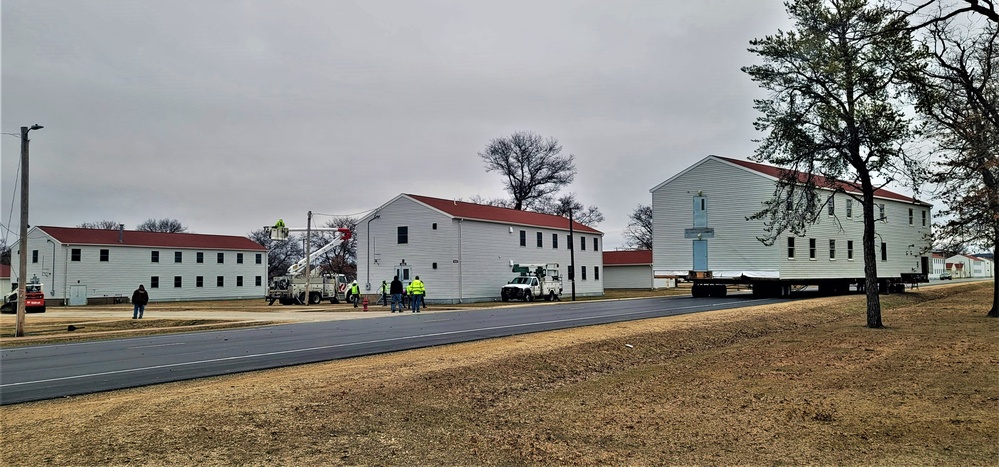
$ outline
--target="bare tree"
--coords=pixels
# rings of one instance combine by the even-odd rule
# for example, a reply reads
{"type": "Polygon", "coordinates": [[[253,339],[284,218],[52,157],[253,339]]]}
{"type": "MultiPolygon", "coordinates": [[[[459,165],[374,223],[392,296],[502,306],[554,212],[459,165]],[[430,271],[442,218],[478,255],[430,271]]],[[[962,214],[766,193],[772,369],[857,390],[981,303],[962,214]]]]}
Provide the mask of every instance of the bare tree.
{"type": "Polygon", "coordinates": [[[556,138],[544,138],[532,132],[517,132],[507,138],[493,139],[479,155],[486,164],[487,171],[496,171],[505,177],[505,188],[513,198],[513,209],[522,210],[531,203],[558,192],[561,188],[571,183],[576,172],[573,155],[562,155],[562,148],[556,138]]]}
{"type": "MultiPolygon", "coordinates": [[[[320,256],[318,267],[322,273],[344,273],[350,281],[357,278],[357,242],[356,231],[358,218],[346,216],[336,216],[324,225],[328,228],[349,228],[352,235],[350,239],[345,242],[337,241],[333,248],[320,256]]],[[[317,232],[313,238],[312,252],[335,240],[333,232],[317,232]]]]}
{"type": "Polygon", "coordinates": [[[143,222],[136,227],[137,231],[169,233],[183,233],[188,231],[187,227],[183,226],[180,221],[173,219],[165,218],[160,220],[150,219],[143,222]]]}
{"type": "Polygon", "coordinates": [[[870,6],[867,0],[798,0],[786,3],[788,12],[795,25],[794,30],[751,41],[750,51],[763,58],[763,64],[744,67],[743,71],[770,93],[770,97],[755,101],[755,108],[763,114],[755,121],[755,127],[766,134],[753,158],[784,168],[773,199],[749,219],[764,219],[769,233],[760,240],[771,245],[783,231],[802,232],[812,225],[821,207],[817,192],[820,188],[842,189],[822,185],[824,180],[843,180],[854,186],[860,195],[850,194],[861,204],[864,223],[862,239],[868,328],[882,328],[875,243],[874,191],[897,177],[907,181],[919,179],[920,166],[905,149],[914,136],[905,112],[905,104],[895,97],[906,83],[902,78],[918,72],[921,57],[910,36],[903,14],[881,5],[870,6]]]}
{"type": "MultiPolygon", "coordinates": [[[[939,147],[938,153],[943,157],[932,180],[939,185],[938,195],[949,207],[939,213],[946,220],[937,227],[937,235],[954,243],[970,244],[992,249],[994,257],[999,254],[999,138],[999,23],[987,23],[982,29],[966,22],[959,25],[949,21],[938,21],[928,28],[930,44],[934,59],[933,65],[925,71],[930,80],[915,88],[919,103],[918,108],[939,147]]],[[[987,316],[999,318],[999,281],[993,285],[993,302],[987,316]]]]}
{"type": "Polygon", "coordinates": [[[11,264],[11,246],[7,244],[5,239],[0,239],[0,264],[9,265],[11,264]]]}
{"type": "Polygon", "coordinates": [[[585,207],[576,199],[575,193],[571,193],[556,198],[549,196],[536,200],[527,206],[527,210],[548,214],[568,217],[571,210],[573,220],[587,226],[594,226],[604,220],[604,217],[597,207],[593,206],[585,207]]]}
{"type": "Polygon", "coordinates": [[[113,220],[102,220],[100,221],[92,222],[88,222],[77,225],[77,228],[89,229],[108,230],[118,230],[122,224],[118,222],[113,220]]]}
{"type": "Polygon", "coordinates": [[[513,204],[511,200],[504,198],[494,198],[488,199],[483,197],[479,195],[475,195],[470,198],[469,202],[476,204],[491,206],[508,208],[512,208],[513,204]]]}
{"type": "Polygon", "coordinates": [[[638,205],[629,217],[630,220],[624,235],[627,247],[633,249],[652,250],[653,246],[653,214],[652,207],[647,205],[638,205]]]}
{"type": "Polygon", "coordinates": [[[962,0],[958,2],[951,0],[927,0],[915,6],[908,14],[912,16],[923,15],[928,11],[935,9],[935,14],[926,19],[911,26],[912,29],[919,29],[927,26],[931,26],[939,22],[948,22],[953,18],[966,13],[979,14],[994,23],[999,23],[999,12],[995,0],[962,0]]]}
{"type": "Polygon", "coordinates": [[[287,273],[288,268],[304,256],[303,239],[291,234],[287,240],[272,240],[268,232],[263,229],[259,229],[251,232],[246,236],[251,240],[265,247],[268,252],[268,283],[274,276],[281,276],[287,273]]]}

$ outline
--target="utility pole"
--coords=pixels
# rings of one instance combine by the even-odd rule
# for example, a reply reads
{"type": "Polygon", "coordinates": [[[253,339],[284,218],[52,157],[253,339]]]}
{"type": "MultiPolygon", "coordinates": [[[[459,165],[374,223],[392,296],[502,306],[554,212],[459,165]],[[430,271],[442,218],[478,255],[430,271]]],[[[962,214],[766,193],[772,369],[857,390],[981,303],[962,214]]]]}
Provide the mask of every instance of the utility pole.
{"type": "Polygon", "coordinates": [[[310,301],[311,287],[311,261],[310,257],[311,253],[311,228],[312,210],[308,211],[305,246],[306,269],[305,270],[306,279],[305,286],[305,304],[308,305],[310,301]]]}
{"type": "Polygon", "coordinates": [[[15,337],[24,337],[26,284],[27,268],[27,240],[29,193],[28,167],[29,157],[29,146],[28,131],[44,128],[36,124],[29,127],[21,126],[21,202],[20,209],[19,254],[18,299],[16,313],[15,337]]]}
{"type": "Polygon", "coordinates": [[[570,260],[569,279],[571,283],[571,301],[575,301],[576,297],[575,271],[574,256],[574,237],[572,208],[570,206],[569,211],[569,238],[570,260]]]}

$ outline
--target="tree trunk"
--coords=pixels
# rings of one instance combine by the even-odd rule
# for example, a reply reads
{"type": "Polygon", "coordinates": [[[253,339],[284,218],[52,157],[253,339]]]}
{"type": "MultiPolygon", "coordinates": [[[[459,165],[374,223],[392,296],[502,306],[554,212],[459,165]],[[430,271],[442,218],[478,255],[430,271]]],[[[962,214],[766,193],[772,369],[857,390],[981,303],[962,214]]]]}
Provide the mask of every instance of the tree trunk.
{"type": "MultiPolygon", "coordinates": [[[[992,306],[987,315],[988,317],[999,318],[999,279],[993,276],[993,299],[992,306]]],[[[999,254],[999,221],[993,221],[993,236],[994,240],[992,264],[995,271],[995,262],[999,254]]]]}
{"type": "Polygon", "coordinates": [[[875,241],[875,229],[873,189],[864,188],[863,211],[864,223],[863,244],[865,287],[867,302],[867,327],[878,329],[884,327],[882,322],[877,269],[877,247],[875,241]]]}

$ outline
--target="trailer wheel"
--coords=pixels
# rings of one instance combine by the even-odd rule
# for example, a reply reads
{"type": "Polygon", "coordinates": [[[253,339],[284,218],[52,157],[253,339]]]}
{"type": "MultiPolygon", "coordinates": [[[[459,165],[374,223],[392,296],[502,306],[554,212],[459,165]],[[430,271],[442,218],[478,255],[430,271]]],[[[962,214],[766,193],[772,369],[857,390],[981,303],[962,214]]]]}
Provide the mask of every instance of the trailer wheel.
{"type": "Polygon", "coordinates": [[[707,294],[704,285],[694,283],[691,288],[691,295],[695,298],[704,298],[707,294]]]}
{"type": "Polygon", "coordinates": [[[718,286],[714,286],[714,288],[712,296],[721,298],[727,296],[727,287],[724,285],[716,285],[718,286]]]}

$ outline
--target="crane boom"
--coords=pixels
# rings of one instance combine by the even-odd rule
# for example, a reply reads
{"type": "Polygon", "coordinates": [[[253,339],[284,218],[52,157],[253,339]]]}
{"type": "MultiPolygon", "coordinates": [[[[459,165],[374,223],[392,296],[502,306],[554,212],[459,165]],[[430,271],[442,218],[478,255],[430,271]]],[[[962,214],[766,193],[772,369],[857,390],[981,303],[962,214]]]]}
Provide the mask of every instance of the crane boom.
{"type": "Polygon", "coordinates": [[[304,272],[307,265],[312,263],[316,258],[337,246],[340,242],[347,241],[351,238],[351,233],[349,228],[337,228],[333,240],[322,247],[313,252],[307,257],[300,260],[287,269],[287,275],[292,276],[296,276],[304,272]]]}

